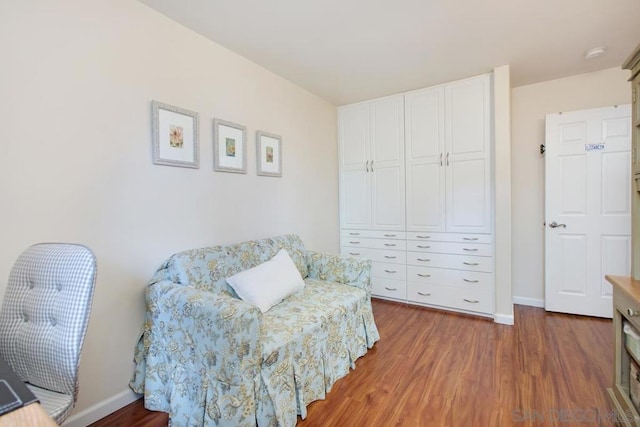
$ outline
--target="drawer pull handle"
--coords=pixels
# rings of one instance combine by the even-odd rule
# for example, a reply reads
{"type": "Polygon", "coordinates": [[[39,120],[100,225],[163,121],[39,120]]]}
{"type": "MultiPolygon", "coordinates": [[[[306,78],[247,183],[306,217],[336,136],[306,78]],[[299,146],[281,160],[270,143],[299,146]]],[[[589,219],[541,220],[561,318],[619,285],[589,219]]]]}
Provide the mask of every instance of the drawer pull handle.
{"type": "Polygon", "coordinates": [[[431,277],[431,275],[429,274],[425,274],[417,273],[418,276],[423,277],[431,277]]]}
{"type": "Polygon", "coordinates": [[[350,232],[349,235],[356,236],[360,235],[360,233],[358,232],[350,232]]]}
{"type": "Polygon", "coordinates": [[[396,245],[397,244],[388,243],[383,244],[388,247],[395,247],[396,245]]]}
{"type": "Polygon", "coordinates": [[[395,270],[389,270],[385,269],[384,271],[387,273],[395,274],[397,271],[395,270]]]}
{"type": "Polygon", "coordinates": [[[396,237],[396,234],[384,234],[385,237],[396,237]]]}
{"type": "Polygon", "coordinates": [[[431,294],[429,293],[416,292],[420,295],[423,296],[431,296],[431,294]]]}
{"type": "Polygon", "coordinates": [[[476,241],[479,239],[477,238],[473,238],[463,237],[463,240],[470,241],[476,241]]]}
{"type": "Polygon", "coordinates": [[[477,283],[480,281],[478,280],[471,280],[464,278],[463,280],[468,283],[477,283]]]}
{"type": "Polygon", "coordinates": [[[431,237],[427,235],[425,235],[427,236],[423,235],[417,235],[416,237],[420,239],[427,239],[431,237]]]}
{"type": "Polygon", "coordinates": [[[475,304],[479,303],[479,300],[471,300],[464,298],[463,300],[466,302],[470,303],[475,304]]]}
{"type": "Polygon", "coordinates": [[[353,256],[361,255],[359,254],[361,253],[352,252],[348,253],[353,256]]]}
{"type": "Polygon", "coordinates": [[[391,291],[396,291],[397,289],[398,288],[393,288],[385,287],[386,290],[391,291]]]}
{"type": "Polygon", "coordinates": [[[417,261],[424,262],[429,262],[430,260],[431,259],[427,259],[417,258],[417,261]]]}
{"type": "Polygon", "coordinates": [[[478,263],[473,263],[467,262],[463,262],[464,265],[473,266],[477,266],[480,264],[478,263]]]}
{"type": "Polygon", "coordinates": [[[479,250],[476,248],[463,248],[464,251],[474,252],[479,250]]]}
{"type": "Polygon", "coordinates": [[[418,248],[426,249],[431,247],[428,245],[417,245],[418,248]]]}
{"type": "Polygon", "coordinates": [[[351,241],[348,243],[353,244],[359,244],[362,242],[356,241],[351,241]]]}
{"type": "Polygon", "coordinates": [[[635,310],[631,308],[628,308],[627,311],[627,315],[630,317],[635,317],[639,315],[640,313],[640,311],[635,310]]]}
{"type": "Polygon", "coordinates": [[[394,256],[384,256],[385,258],[390,259],[395,259],[398,257],[394,256]]]}

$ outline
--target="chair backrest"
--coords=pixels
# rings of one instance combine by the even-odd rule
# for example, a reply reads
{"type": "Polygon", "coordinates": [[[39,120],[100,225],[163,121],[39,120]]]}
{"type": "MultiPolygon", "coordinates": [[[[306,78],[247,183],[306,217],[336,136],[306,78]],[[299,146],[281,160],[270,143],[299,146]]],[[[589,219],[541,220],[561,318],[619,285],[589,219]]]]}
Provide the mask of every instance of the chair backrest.
{"type": "Polygon", "coordinates": [[[0,354],[26,382],[42,388],[74,396],[74,402],[77,397],[77,385],[80,357],[92,304],[97,269],[95,256],[89,248],[80,245],[59,243],[42,243],[30,247],[20,255],[12,268],[0,312],[0,354]]]}

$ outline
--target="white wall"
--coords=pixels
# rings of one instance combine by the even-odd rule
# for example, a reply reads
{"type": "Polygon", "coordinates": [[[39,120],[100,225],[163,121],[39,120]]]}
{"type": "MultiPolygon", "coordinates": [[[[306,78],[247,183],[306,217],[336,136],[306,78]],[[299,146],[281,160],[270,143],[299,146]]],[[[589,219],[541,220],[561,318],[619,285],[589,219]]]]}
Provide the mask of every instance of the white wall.
{"type": "Polygon", "coordinates": [[[514,88],[512,92],[512,153],[511,158],[512,180],[512,263],[513,293],[515,302],[542,306],[544,298],[544,157],[539,154],[539,146],[544,143],[544,125],[545,115],[549,113],[578,110],[631,103],[630,85],[627,81],[630,72],[616,68],[611,68],[606,70],[514,88]]]}
{"type": "Polygon", "coordinates": [[[494,110],[494,149],[495,213],[496,294],[496,310],[494,318],[496,322],[510,325],[514,324],[512,292],[512,277],[511,270],[512,260],[511,241],[512,237],[511,210],[511,166],[510,162],[511,150],[511,102],[510,67],[506,65],[497,67],[493,70],[494,110]]]}
{"type": "Polygon", "coordinates": [[[308,248],[338,252],[336,107],[249,61],[209,41],[134,0],[61,0],[56,2],[23,0],[0,2],[0,120],[2,137],[0,143],[0,295],[4,292],[11,265],[22,250],[39,241],[83,242],[96,252],[99,270],[93,310],[81,365],[80,395],[75,414],[128,389],[134,346],[144,313],[143,292],[145,283],[164,259],[181,249],[233,242],[291,232],[300,234],[308,248]],[[151,159],[150,100],[157,100],[200,112],[201,168],[191,169],[153,165],[151,159]],[[213,116],[248,126],[248,174],[213,173],[212,125],[213,116]],[[256,129],[283,135],[283,178],[256,177],[255,144],[256,129]]]}

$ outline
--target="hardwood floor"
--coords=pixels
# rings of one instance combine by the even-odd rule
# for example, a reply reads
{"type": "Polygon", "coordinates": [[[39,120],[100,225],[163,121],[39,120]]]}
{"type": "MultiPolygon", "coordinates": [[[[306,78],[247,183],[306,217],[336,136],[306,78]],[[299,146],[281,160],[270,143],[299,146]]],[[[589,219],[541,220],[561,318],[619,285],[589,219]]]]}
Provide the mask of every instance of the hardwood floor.
{"type": "MultiPolygon", "coordinates": [[[[297,422],[299,427],[338,426],[432,426],[593,425],[612,426],[612,412],[605,390],[612,383],[613,367],[613,341],[611,320],[551,313],[539,308],[515,306],[515,326],[497,325],[491,320],[374,299],[373,303],[374,313],[381,337],[370,352],[356,362],[356,369],[336,383],[326,399],[309,404],[307,420],[297,422]]],[[[140,400],[93,424],[94,427],[111,426],[167,426],[167,414],[145,411],[140,400]]]]}

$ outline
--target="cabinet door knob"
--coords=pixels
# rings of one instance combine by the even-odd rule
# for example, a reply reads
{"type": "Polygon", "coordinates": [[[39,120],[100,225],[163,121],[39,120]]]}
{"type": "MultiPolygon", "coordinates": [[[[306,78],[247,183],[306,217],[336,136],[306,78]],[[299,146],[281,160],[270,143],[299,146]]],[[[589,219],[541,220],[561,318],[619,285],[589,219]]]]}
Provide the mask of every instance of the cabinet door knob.
{"type": "Polygon", "coordinates": [[[419,295],[424,296],[431,296],[431,294],[429,293],[417,292],[419,295]]]}
{"type": "Polygon", "coordinates": [[[393,288],[385,287],[386,290],[391,291],[396,291],[397,289],[398,288],[393,288]]]}
{"type": "Polygon", "coordinates": [[[463,240],[470,241],[476,241],[479,239],[477,238],[473,238],[463,237],[463,240]]]}
{"type": "Polygon", "coordinates": [[[387,243],[383,244],[388,247],[394,247],[397,245],[395,244],[387,243]]]}
{"type": "Polygon", "coordinates": [[[474,252],[479,250],[476,248],[463,248],[463,251],[474,252]]]}
{"type": "Polygon", "coordinates": [[[478,266],[479,264],[479,263],[463,262],[464,265],[473,266],[478,266]]]}
{"type": "Polygon", "coordinates": [[[431,237],[428,235],[417,235],[416,237],[420,239],[428,239],[431,237]]]}
{"type": "Polygon", "coordinates": [[[417,245],[418,248],[424,248],[422,249],[430,248],[430,246],[426,245],[417,245]]]}
{"type": "Polygon", "coordinates": [[[430,274],[426,274],[418,273],[416,274],[420,277],[431,277],[431,275],[430,274]]]}
{"type": "Polygon", "coordinates": [[[384,271],[387,273],[395,274],[397,271],[395,270],[389,270],[385,269],[384,271]]]}
{"type": "Polygon", "coordinates": [[[354,252],[350,252],[349,254],[353,256],[361,255],[359,254],[361,253],[354,252]]]}
{"type": "Polygon", "coordinates": [[[396,237],[396,234],[384,234],[385,237],[396,237]]]}
{"type": "Polygon", "coordinates": [[[429,262],[430,260],[431,259],[427,259],[417,258],[417,261],[424,262],[429,262]]]}
{"type": "Polygon", "coordinates": [[[369,161],[366,161],[366,165],[365,166],[366,172],[369,172],[369,168],[368,165],[369,161]]]}
{"type": "Polygon", "coordinates": [[[464,281],[468,283],[477,283],[480,281],[478,280],[472,280],[464,278],[463,279],[464,281]]]}
{"type": "Polygon", "coordinates": [[[395,259],[398,257],[394,256],[390,256],[386,255],[384,257],[388,259],[395,259]]]}
{"type": "Polygon", "coordinates": [[[464,301],[470,303],[475,304],[479,303],[479,300],[471,300],[464,298],[463,299],[464,301]]]}
{"type": "Polygon", "coordinates": [[[639,315],[637,314],[640,314],[638,311],[631,308],[628,308],[627,311],[627,315],[630,317],[635,317],[639,315]]]}

